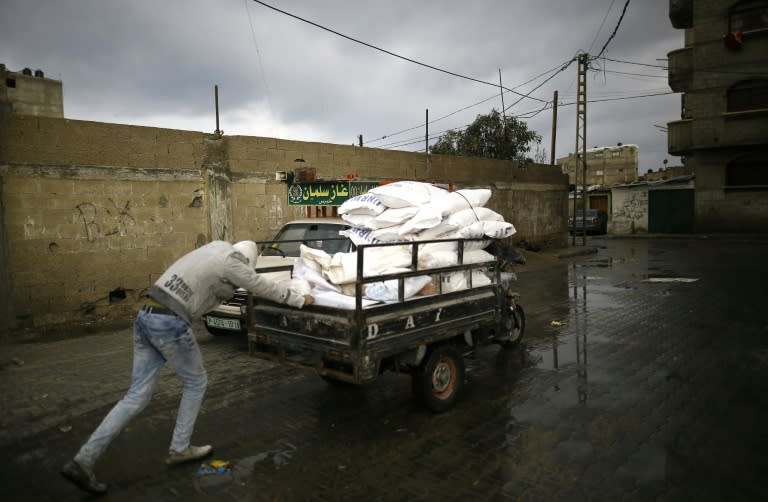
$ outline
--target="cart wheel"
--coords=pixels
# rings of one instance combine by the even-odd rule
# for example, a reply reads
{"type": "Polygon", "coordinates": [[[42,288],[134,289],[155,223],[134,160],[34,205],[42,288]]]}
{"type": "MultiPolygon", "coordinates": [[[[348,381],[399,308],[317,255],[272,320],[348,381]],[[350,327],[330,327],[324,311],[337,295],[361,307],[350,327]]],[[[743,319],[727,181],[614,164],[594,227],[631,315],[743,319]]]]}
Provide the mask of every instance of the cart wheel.
{"type": "Polygon", "coordinates": [[[509,337],[499,341],[503,347],[516,347],[522,340],[525,330],[525,314],[521,304],[516,304],[514,310],[511,311],[511,318],[513,325],[510,331],[509,337]]]}
{"type": "Polygon", "coordinates": [[[415,395],[421,398],[426,406],[432,411],[438,413],[448,410],[453,406],[464,385],[464,379],[465,369],[463,357],[460,351],[451,346],[437,346],[430,354],[424,363],[416,371],[413,375],[413,387],[415,395]]]}

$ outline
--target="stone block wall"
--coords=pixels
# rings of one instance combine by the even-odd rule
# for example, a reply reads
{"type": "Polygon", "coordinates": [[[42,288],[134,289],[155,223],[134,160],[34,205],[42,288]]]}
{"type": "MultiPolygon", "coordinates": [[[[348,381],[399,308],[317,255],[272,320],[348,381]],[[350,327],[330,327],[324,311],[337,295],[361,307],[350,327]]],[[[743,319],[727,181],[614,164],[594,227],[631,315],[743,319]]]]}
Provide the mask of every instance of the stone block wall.
{"type": "Polygon", "coordinates": [[[256,137],[218,137],[201,133],[0,113],[0,315],[0,334],[26,328],[39,331],[80,324],[129,319],[143,301],[145,291],[175,259],[211,240],[268,240],[285,222],[305,216],[303,207],[287,205],[287,184],[275,180],[275,171],[293,171],[299,158],[316,169],[318,178],[341,179],[353,173],[362,178],[446,180],[460,187],[489,187],[495,192],[489,205],[519,229],[516,238],[551,246],[566,246],[566,177],[556,168],[537,166],[520,169],[512,162],[444,156],[426,158],[423,154],[256,137]]]}

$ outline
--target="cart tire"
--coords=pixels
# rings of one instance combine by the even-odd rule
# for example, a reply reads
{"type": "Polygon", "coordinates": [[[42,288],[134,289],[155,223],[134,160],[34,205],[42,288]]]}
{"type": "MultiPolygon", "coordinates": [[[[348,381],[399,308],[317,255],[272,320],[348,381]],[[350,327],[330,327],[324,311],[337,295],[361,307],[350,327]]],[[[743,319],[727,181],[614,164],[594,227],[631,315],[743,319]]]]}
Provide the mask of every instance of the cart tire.
{"type": "Polygon", "coordinates": [[[514,326],[511,328],[509,337],[500,341],[502,346],[511,348],[516,347],[520,344],[525,332],[525,326],[526,320],[524,311],[521,305],[517,304],[514,310],[511,311],[511,315],[514,326]]]}
{"type": "Polygon", "coordinates": [[[413,386],[414,394],[422,400],[428,409],[436,413],[444,412],[452,407],[463,389],[465,372],[465,366],[462,353],[454,347],[447,345],[434,347],[425,361],[413,374],[413,386]]]}

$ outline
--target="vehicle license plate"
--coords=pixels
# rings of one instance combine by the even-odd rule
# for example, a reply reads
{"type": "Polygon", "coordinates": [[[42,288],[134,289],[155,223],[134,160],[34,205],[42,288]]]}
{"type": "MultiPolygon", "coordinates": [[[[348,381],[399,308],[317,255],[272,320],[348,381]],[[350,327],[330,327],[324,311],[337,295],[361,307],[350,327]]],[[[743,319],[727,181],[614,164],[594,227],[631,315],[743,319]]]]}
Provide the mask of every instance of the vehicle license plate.
{"type": "Polygon", "coordinates": [[[206,323],[209,327],[213,327],[231,330],[235,330],[239,331],[241,329],[240,320],[238,319],[225,318],[221,318],[210,316],[206,316],[206,323]]]}

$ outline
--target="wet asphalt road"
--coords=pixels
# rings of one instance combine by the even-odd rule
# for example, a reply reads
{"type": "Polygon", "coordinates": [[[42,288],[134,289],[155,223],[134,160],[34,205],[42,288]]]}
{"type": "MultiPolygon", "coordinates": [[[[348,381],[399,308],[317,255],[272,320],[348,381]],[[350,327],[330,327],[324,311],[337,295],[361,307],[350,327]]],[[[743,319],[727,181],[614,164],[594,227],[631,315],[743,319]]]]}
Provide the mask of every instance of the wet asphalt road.
{"type": "MultiPolygon", "coordinates": [[[[525,345],[520,351],[484,346],[469,360],[466,392],[454,411],[432,416],[411,399],[409,377],[388,373],[366,388],[335,388],[314,375],[250,358],[242,338],[198,336],[209,373],[209,388],[193,439],[214,444],[216,459],[230,460],[232,469],[225,474],[195,477],[195,465],[168,468],[162,463],[172,430],[180,390],[173,375],[165,370],[151,404],[112,445],[97,467],[97,475],[111,486],[106,500],[283,500],[287,501],[414,500],[520,500],[524,501],[635,500],[768,500],[764,475],[768,470],[768,323],[766,319],[768,239],[721,237],[674,239],[591,239],[599,252],[531,270],[520,267],[518,284],[528,317],[525,345]]],[[[131,353],[129,330],[91,336],[0,346],[0,449],[5,463],[0,471],[0,500],[80,500],[86,497],[60,478],[58,470],[128,387],[131,353]]]]}

